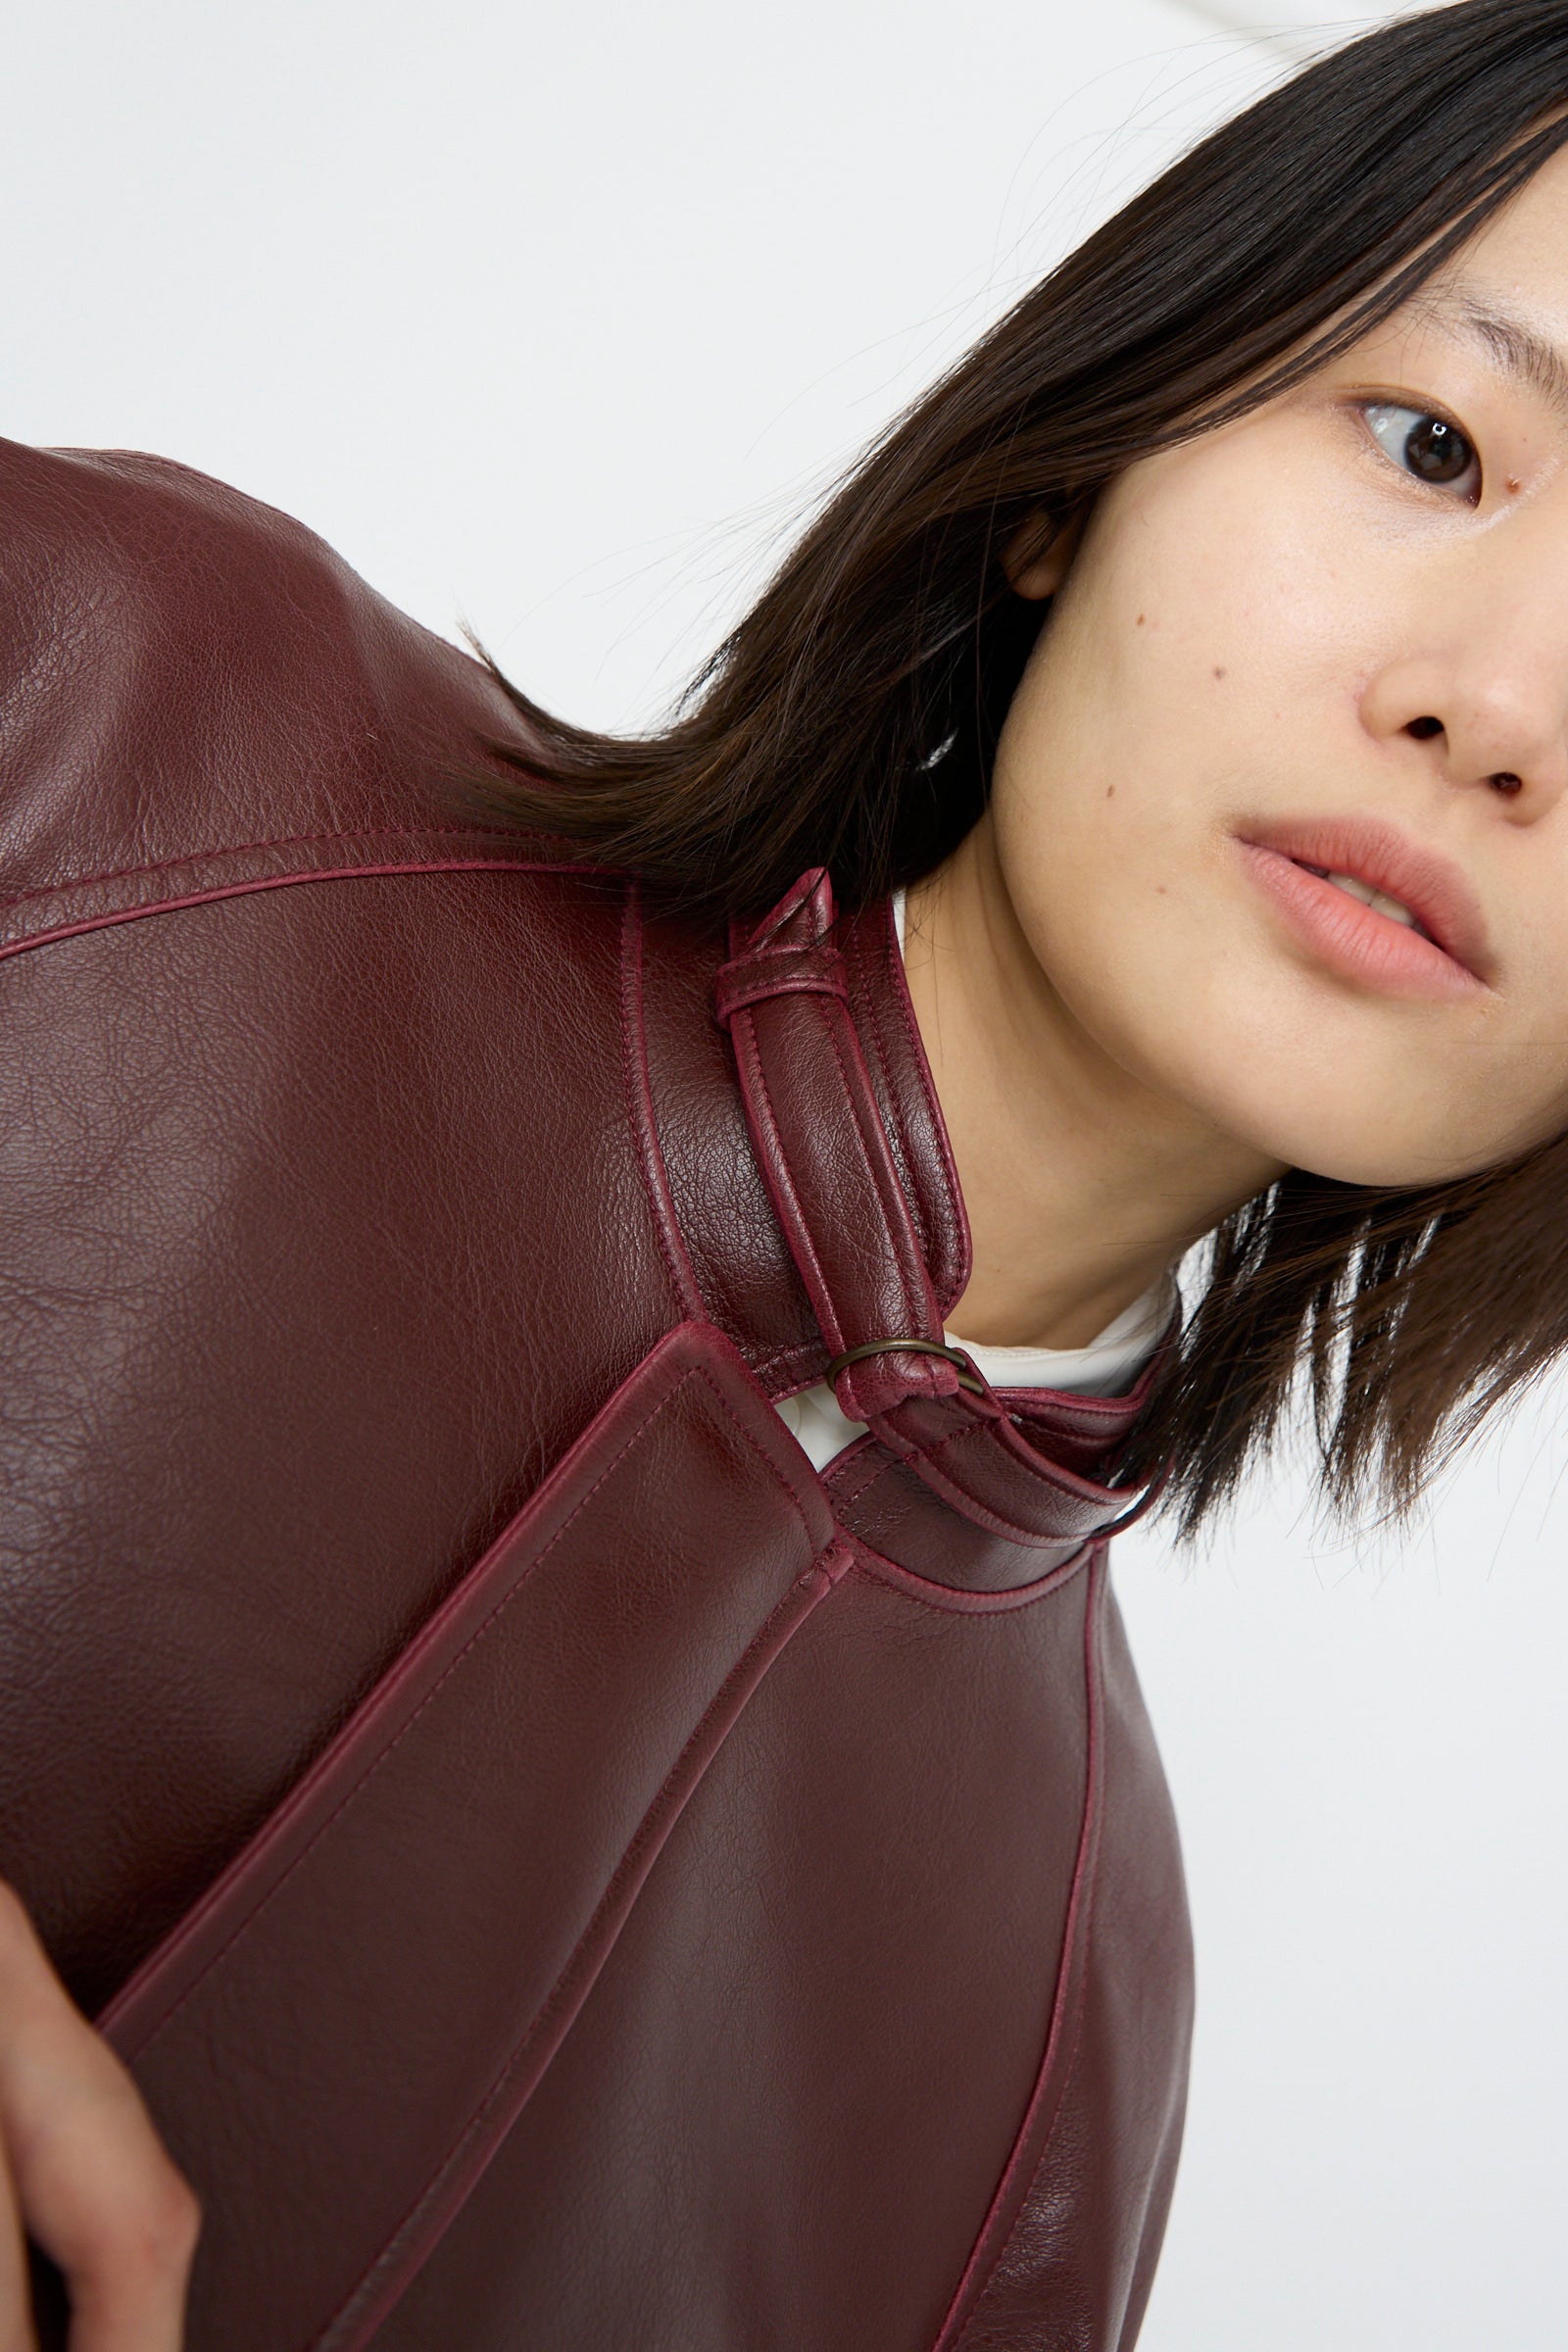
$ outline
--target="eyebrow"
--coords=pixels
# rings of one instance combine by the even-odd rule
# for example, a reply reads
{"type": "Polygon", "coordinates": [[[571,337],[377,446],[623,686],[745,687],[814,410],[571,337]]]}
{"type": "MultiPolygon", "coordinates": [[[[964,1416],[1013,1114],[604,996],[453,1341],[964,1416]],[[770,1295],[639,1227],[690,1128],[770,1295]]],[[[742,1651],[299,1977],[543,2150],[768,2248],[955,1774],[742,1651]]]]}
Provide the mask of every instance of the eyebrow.
{"type": "Polygon", "coordinates": [[[1503,371],[1539,394],[1552,407],[1568,417],[1568,361],[1561,349],[1518,318],[1461,291],[1432,292],[1416,306],[1419,317],[1442,331],[1479,345],[1503,371]]]}

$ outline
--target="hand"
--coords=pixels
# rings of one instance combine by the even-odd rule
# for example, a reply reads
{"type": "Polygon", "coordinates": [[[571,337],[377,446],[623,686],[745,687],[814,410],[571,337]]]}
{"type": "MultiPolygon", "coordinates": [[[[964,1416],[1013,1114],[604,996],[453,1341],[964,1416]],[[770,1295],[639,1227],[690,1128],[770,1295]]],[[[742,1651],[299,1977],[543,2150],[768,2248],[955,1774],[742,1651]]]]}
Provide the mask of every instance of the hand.
{"type": "Polygon", "coordinates": [[[197,2199],[162,2146],[138,2093],[120,2060],[71,2001],[48,1960],[18,1896],[0,1881],[0,2352],[30,2352],[33,2344],[25,2239],[29,2234],[63,2273],[72,2309],[70,2352],[179,2352],[187,2278],[200,2222],[197,2199]]]}

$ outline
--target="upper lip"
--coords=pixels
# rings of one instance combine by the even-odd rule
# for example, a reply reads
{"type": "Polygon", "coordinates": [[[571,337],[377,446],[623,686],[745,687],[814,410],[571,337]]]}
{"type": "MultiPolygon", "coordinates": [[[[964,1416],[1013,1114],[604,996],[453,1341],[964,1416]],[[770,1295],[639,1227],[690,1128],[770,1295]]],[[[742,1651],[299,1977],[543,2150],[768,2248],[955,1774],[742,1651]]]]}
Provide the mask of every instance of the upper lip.
{"type": "Polygon", "coordinates": [[[1479,901],[1463,871],[1437,849],[1413,841],[1383,820],[1359,816],[1251,823],[1238,831],[1242,841],[1281,854],[1299,863],[1354,877],[1401,903],[1443,952],[1480,980],[1488,981],[1494,960],[1479,901]]]}

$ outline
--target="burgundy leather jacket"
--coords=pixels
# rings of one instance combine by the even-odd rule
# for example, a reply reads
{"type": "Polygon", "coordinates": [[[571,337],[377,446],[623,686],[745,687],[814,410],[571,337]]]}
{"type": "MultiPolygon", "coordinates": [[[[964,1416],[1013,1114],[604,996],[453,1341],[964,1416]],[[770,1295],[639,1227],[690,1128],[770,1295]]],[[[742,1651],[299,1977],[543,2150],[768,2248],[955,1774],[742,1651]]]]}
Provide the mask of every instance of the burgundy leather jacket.
{"type": "Polygon", "coordinates": [[[889,1338],[935,1343],[966,1274],[965,1220],[885,907],[840,922],[819,875],[730,939],[650,918],[625,876],[567,874],[526,841],[456,815],[441,779],[515,720],[479,667],[394,612],[294,522],[166,462],[0,447],[0,999],[4,1494],[0,1516],[0,1854],[74,1992],[122,2049],[206,2209],[189,2341],[207,2352],[1107,2352],[1135,2340],[1179,2144],[1191,2004],[1188,1931],[1172,1814],[1106,1579],[1104,1534],[1132,1505],[1113,1461],[1140,1402],[975,1390],[944,1355],[877,1348],[841,1369],[840,1401],[872,1431],[816,1477],[771,1402],[889,1338]]]}

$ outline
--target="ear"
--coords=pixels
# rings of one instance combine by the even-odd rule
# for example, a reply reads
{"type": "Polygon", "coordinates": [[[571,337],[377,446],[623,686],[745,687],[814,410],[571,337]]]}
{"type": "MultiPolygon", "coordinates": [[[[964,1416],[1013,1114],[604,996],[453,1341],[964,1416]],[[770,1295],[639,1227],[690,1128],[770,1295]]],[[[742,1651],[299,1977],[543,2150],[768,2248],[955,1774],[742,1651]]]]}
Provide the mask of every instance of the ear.
{"type": "Polygon", "coordinates": [[[1035,517],[1020,527],[1003,552],[1003,566],[1013,593],[1028,601],[1041,601],[1056,593],[1065,578],[1082,536],[1088,508],[1081,507],[1054,530],[1048,516],[1035,517]]]}

